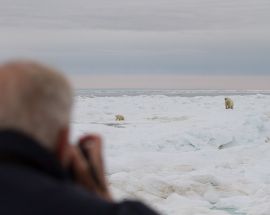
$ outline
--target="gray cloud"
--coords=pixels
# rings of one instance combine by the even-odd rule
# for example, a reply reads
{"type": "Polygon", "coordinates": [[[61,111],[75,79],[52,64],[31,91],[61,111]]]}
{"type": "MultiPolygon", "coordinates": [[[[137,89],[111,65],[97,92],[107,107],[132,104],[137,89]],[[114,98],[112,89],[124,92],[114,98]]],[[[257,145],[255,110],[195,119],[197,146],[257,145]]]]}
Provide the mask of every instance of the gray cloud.
{"type": "Polygon", "coordinates": [[[170,32],[147,32],[125,31],[90,31],[76,30],[54,31],[33,31],[11,30],[0,34],[0,56],[3,60],[12,57],[28,57],[46,61],[59,67],[66,71],[84,73],[120,73],[127,74],[138,73],[142,74],[153,73],[199,74],[257,74],[261,75],[269,74],[270,63],[268,59],[270,55],[270,32],[262,31],[192,31],[170,32]]]}
{"type": "Polygon", "coordinates": [[[269,0],[228,0],[224,1],[218,0],[125,0],[63,0],[0,0],[0,26],[47,28],[105,29],[116,30],[156,30],[160,31],[169,30],[194,30],[242,28],[260,28],[269,27],[270,13],[270,4],[269,0]]]}

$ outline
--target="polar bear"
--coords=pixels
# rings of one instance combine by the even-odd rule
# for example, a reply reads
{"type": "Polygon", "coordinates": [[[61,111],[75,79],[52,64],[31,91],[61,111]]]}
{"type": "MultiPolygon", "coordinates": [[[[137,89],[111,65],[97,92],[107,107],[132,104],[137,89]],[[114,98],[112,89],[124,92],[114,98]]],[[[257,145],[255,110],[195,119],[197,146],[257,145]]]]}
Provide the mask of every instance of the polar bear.
{"type": "Polygon", "coordinates": [[[227,97],[225,99],[225,108],[228,109],[233,109],[234,107],[234,103],[232,99],[227,97]]]}
{"type": "Polygon", "coordinates": [[[115,115],[115,120],[118,121],[124,121],[125,119],[126,118],[122,115],[115,115]]]}

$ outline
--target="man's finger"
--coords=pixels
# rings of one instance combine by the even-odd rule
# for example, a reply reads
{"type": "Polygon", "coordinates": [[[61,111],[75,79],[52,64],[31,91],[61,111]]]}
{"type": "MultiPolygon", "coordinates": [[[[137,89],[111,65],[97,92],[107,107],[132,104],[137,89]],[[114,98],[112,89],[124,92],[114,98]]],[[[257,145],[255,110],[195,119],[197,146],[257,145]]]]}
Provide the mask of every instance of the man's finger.
{"type": "Polygon", "coordinates": [[[70,149],[69,154],[70,152],[70,168],[71,168],[74,175],[76,181],[80,184],[84,186],[90,191],[96,191],[96,187],[92,177],[91,176],[89,172],[89,167],[87,162],[83,156],[80,151],[77,147],[71,146],[70,149]]]}
{"type": "Polygon", "coordinates": [[[88,161],[88,164],[90,168],[90,171],[93,177],[94,181],[101,192],[106,193],[107,193],[107,196],[111,196],[109,194],[107,182],[105,175],[105,170],[102,155],[102,140],[100,136],[96,135],[87,135],[80,139],[79,144],[80,147],[88,161]]]}

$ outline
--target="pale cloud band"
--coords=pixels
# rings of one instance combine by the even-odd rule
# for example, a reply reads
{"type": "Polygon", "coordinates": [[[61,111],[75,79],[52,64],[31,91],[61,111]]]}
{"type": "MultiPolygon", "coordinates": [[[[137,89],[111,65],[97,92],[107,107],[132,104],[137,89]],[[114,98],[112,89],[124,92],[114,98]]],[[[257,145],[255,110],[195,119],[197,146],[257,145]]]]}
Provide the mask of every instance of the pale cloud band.
{"type": "Polygon", "coordinates": [[[224,90],[270,90],[270,76],[197,76],[161,75],[70,75],[69,77],[72,83],[75,88],[90,88],[94,89],[103,88],[127,88],[160,89],[180,89],[211,90],[215,89],[224,90]]]}

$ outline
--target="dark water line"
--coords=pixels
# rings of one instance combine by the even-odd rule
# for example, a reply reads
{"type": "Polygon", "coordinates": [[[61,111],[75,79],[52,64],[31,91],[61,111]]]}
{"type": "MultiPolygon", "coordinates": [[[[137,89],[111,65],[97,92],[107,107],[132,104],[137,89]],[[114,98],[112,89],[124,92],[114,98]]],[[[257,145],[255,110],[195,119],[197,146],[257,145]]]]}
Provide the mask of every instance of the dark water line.
{"type": "Polygon", "coordinates": [[[156,90],[142,89],[77,89],[75,92],[75,96],[92,97],[111,97],[134,96],[143,96],[141,95],[153,96],[160,95],[172,97],[184,97],[207,96],[226,96],[247,95],[254,95],[259,94],[266,95],[270,95],[270,91],[252,90],[176,90],[172,89],[164,90],[165,89],[160,90],[154,89],[156,90]]]}

